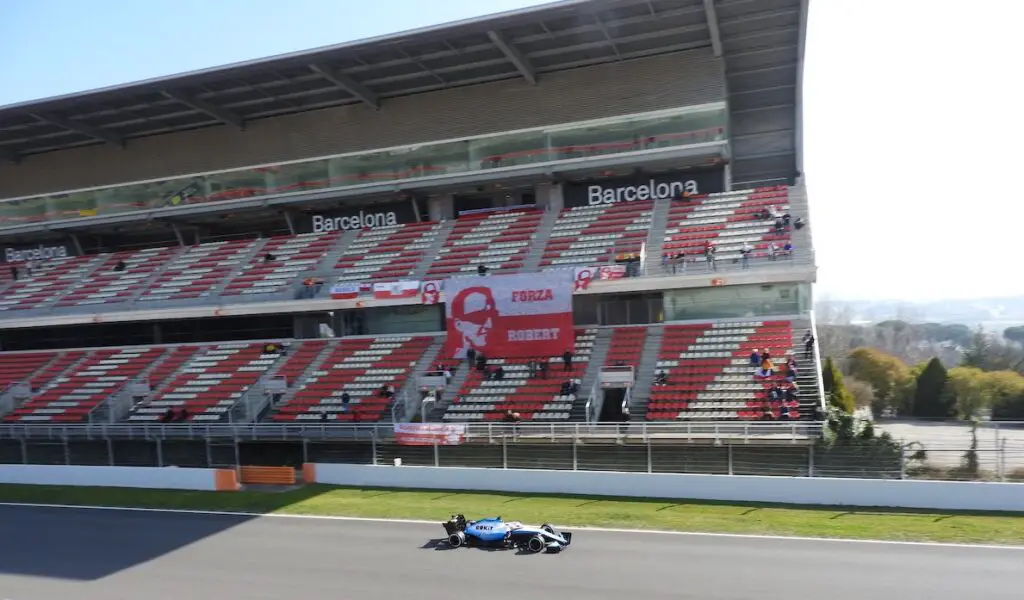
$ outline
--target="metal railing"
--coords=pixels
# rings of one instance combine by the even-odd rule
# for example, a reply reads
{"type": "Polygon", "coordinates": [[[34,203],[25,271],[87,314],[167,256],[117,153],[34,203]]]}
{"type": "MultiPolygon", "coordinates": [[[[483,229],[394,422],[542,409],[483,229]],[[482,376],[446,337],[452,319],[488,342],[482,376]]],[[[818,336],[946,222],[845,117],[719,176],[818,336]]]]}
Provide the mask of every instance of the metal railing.
{"type": "MultiPolygon", "coordinates": [[[[0,439],[51,440],[78,439],[226,439],[275,441],[286,440],[389,440],[394,438],[393,424],[339,424],[316,421],[308,424],[267,424],[137,423],[76,425],[22,424],[0,424],[0,439]]],[[[521,423],[510,429],[510,425],[502,423],[465,424],[466,441],[486,441],[507,438],[517,441],[546,440],[566,443],[604,438],[615,439],[625,436],[639,440],[658,439],[679,441],[776,440],[796,443],[822,437],[821,422],[799,421],[775,423],[753,422],[695,422],[680,423],[593,424],[583,423],[521,423]]]]}

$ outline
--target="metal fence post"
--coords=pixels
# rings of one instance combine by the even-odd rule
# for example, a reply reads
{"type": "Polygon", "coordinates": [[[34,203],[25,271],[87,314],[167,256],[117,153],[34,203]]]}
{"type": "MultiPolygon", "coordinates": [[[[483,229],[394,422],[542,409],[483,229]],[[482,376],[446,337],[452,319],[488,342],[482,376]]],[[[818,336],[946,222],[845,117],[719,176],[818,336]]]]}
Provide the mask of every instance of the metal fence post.
{"type": "Polygon", "coordinates": [[[205,437],[205,445],[207,464],[208,468],[213,466],[212,459],[212,450],[211,441],[209,437],[205,437]]]}
{"type": "Polygon", "coordinates": [[[507,451],[507,441],[503,436],[502,441],[502,469],[508,469],[507,451]]]}
{"type": "Polygon", "coordinates": [[[116,466],[116,460],[112,438],[108,436],[106,439],[106,443],[108,455],[108,461],[110,466],[116,466]]]}
{"type": "Polygon", "coordinates": [[[906,446],[901,445],[900,450],[900,480],[906,479],[906,446]]]}
{"type": "Polygon", "coordinates": [[[646,443],[647,465],[647,472],[652,474],[653,470],[652,449],[652,445],[650,439],[646,443]]]}
{"type": "Polygon", "coordinates": [[[375,431],[371,438],[371,455],[372,465],[376,466],[378,465],[377,454],[377,450],[376,433],[375,431]]]}
{"type": "Polygon", "coordinates": [[[303,463],[309,463],[309,441],[307,438],[303,438],[302,443],[303,463]]]}
{"type": "Polygon", "coordinates": [[[1000,446],[998,450],[997,462],[997,466],[999,479],[1005,481],[1006,477],[1006,438],[1004,437],[1000,439],[1000,446]]]}
{"type": "Polygon", "coordinates": [[[439,446],[436,440],[433,445],[434,467],[440,467],[439,454],[439,446]]]}
{"type": "Polygon", "coordinates": [[[158,468],[164,466],[163,458],[162,441],[159,437],[155,439],[156,460],[158,468]]]}
{"type": "Polygon", "coordinates": [[[65,463],[67,465],[71,465],[70,447],[68,442],[66,438],[62,438],[62,444],[64,453],[65,463]]]}
{"type": "Polygon", "coordinates": [[[815,469],[815,447],[812,443],[810,446],[809,444],[808,465],[808,477],[815,477],[814,471],[815,469]]]}
{"type": "Polygon", "coordinates": [[[241,467],[240,444],[237,437],[233,439],[233,444],[235,459],[235,467],[241,467]]]}
{"type": "Polygon", "coordinates": [[[733,458],[733,446],[730,442],[727,446],[728,475],[734,475],[733,458]]]}
{"type": "Polygon", "coordinates": [[[22,464],[29,464],[28,459],[28,448],[26,439],[22,438],[20,441],[22,458],[22,464]]]}
{"type": "Polygon", "coordinates": [[[572,443],[572,470],[577,472],[578,468],[578,442],[574,439],[572,443]]]}

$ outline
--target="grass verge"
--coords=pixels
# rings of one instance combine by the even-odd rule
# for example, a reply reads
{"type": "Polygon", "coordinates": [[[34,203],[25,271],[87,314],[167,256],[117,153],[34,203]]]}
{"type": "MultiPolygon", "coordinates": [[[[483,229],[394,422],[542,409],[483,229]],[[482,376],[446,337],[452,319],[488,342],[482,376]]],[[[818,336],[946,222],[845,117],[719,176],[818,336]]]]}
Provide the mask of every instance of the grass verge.
{"type": "Polygon", "coordinates": [[[985,514],[711,503],[684,501],[616,499],[589,497],[560,497],[511,494],[345,488],[313,485],[284,492],[247,491],[230,493],[43,486],[0,485],[0,502],[206,510],[269,513],[442,520],[459,511],[471,518],[499,515],[527,522],[550,522],[566,525],[709,532],[960,543],[1024,544],[1024,515],[985,514]]]}

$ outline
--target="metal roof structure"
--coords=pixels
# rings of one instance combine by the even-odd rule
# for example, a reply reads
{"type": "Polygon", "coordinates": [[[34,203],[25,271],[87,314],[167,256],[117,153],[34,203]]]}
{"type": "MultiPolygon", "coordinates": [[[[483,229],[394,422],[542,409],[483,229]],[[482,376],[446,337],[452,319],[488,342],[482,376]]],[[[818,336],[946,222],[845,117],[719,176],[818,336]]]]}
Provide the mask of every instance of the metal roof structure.
{"type": "Polygon", "coordinates": [[[103,143],[125,146],[133,139],[211,126],[243,128],[252,120],[363,102],[385,112],[389,98],[518,77],[542,86],[544,74],[568,69],[704,47],[725,60],[733,149],[733,179],[741,181],[791,177],[801,167],[801,86],[808,0],[564,0],[542,6],[280,56],[91,91],[0,107],[0,159],[17,162],[37,154],[103,143]]]}

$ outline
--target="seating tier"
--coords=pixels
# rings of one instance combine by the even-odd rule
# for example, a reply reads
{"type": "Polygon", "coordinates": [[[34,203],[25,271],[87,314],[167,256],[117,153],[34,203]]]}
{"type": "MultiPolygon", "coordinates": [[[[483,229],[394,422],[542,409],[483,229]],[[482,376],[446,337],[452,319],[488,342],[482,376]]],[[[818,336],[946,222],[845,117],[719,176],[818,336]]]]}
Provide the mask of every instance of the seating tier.
{"type": "Polygon", "coordinates": [[[415,366],[435,338],[427,336],[392,336],[375,338],[350,338],[332,342],[333,348],[318,369],[305,379],[291,398],[271,417],[276,421],[315,420],[374,422],[387,415],[393,400],[379,393],[384,385],[390,385],[399,394],[415,366]],[[346,392],[350,398],[347,406],[343,403],[342,396],[346,392]]]}
{"type": "Polygon", "coordinates": [[[242,270],[240,274],[230,281],[221,294],[227,296],[277,293],[288,290],[294,283],[300,280],[303,273],[314,270],[327,253],[332,249],[342,234],[341,230],[324,234],[302,234],[295,236],[279,236],[270,239],[242,270]],[[273,260],[265,260],[268,254],[273,255],[273,260]]]}
{"type": "Polygon", "coordinates": [[[223,282],[233,271],[241,266],[247,257],[261,241],[257,240],[239,240],[207,243],[189,247],[187,251],[170,260],[166,268],[140,297],[139,301],[151,301],[202,298],[209,296],[214,288],[223,282]]]}
{"type": "Polygon", "coordinates": [[[562,357],[541,357],[534,359],[549,362],[546,377],[530,377],[528,369],[529,358],[503,359],[488,359],[487,364],[491,367],[501,366],[505,372],[502,380],[485,379],[484,374],[474,368],[470,371],[456,398],[448,407],[443,417],[446,422],[493,421],[503,419],[508,411],[517,412],[523,420],[536,421],[568,421],[577,395],[560,395],[562,383],[570,379],[582,379],[587,367],[597,333],[596,329],[576,330],[575,350],[571,370],[565,370],[562,357]]]}
{"type": "Polygon", "coordinates": [[[608,263],[616,255],[626,253],[638,253],[650,230],[653,205],[652,201],[637,201],[617,204],[576,207],[563,209],[554,225],[540,263],[540,267],[553,266],[584,266],[608,263]]]}
{"type": "Polygon", "coordinates": [[[440,231],[440,222],[425,222],[363,230],[359,235],[347,248],[334,266],[335,271],[340,271],[337,281],[394,281],[406,278],[413,273],[440,231]]]}
{"type": "MultiPolygon", "coordinates": [[[[749,355],[756,349],[769,349],[776,359],[783,360],[793,347],[793,329],[790,321],[752,321],[748,322],[708,323],[666,326],[656,369],[667,373],[667,384],[652,387],[647,413],[647,420],[701,420],[762,419],[767,396],[766,391],[773,382],[782,382],[782,377],[777,375],[766,379],[755,379],[755,369],[749,362],[749,355]]],[[[799,402],[788,403],[788,419],[799,418],[799,402]]]]}
{"type": "Polygon", "coordinates": [[[464,273],[475,273],[480,264],[495,272],[514,272],[522,268],[524,260],[537,233],[537,228],[544,213],[535,209],[525,209],[464,216],[458,218],[452,231],[428,270],[428,276],[438,278],[464,273]]]}

